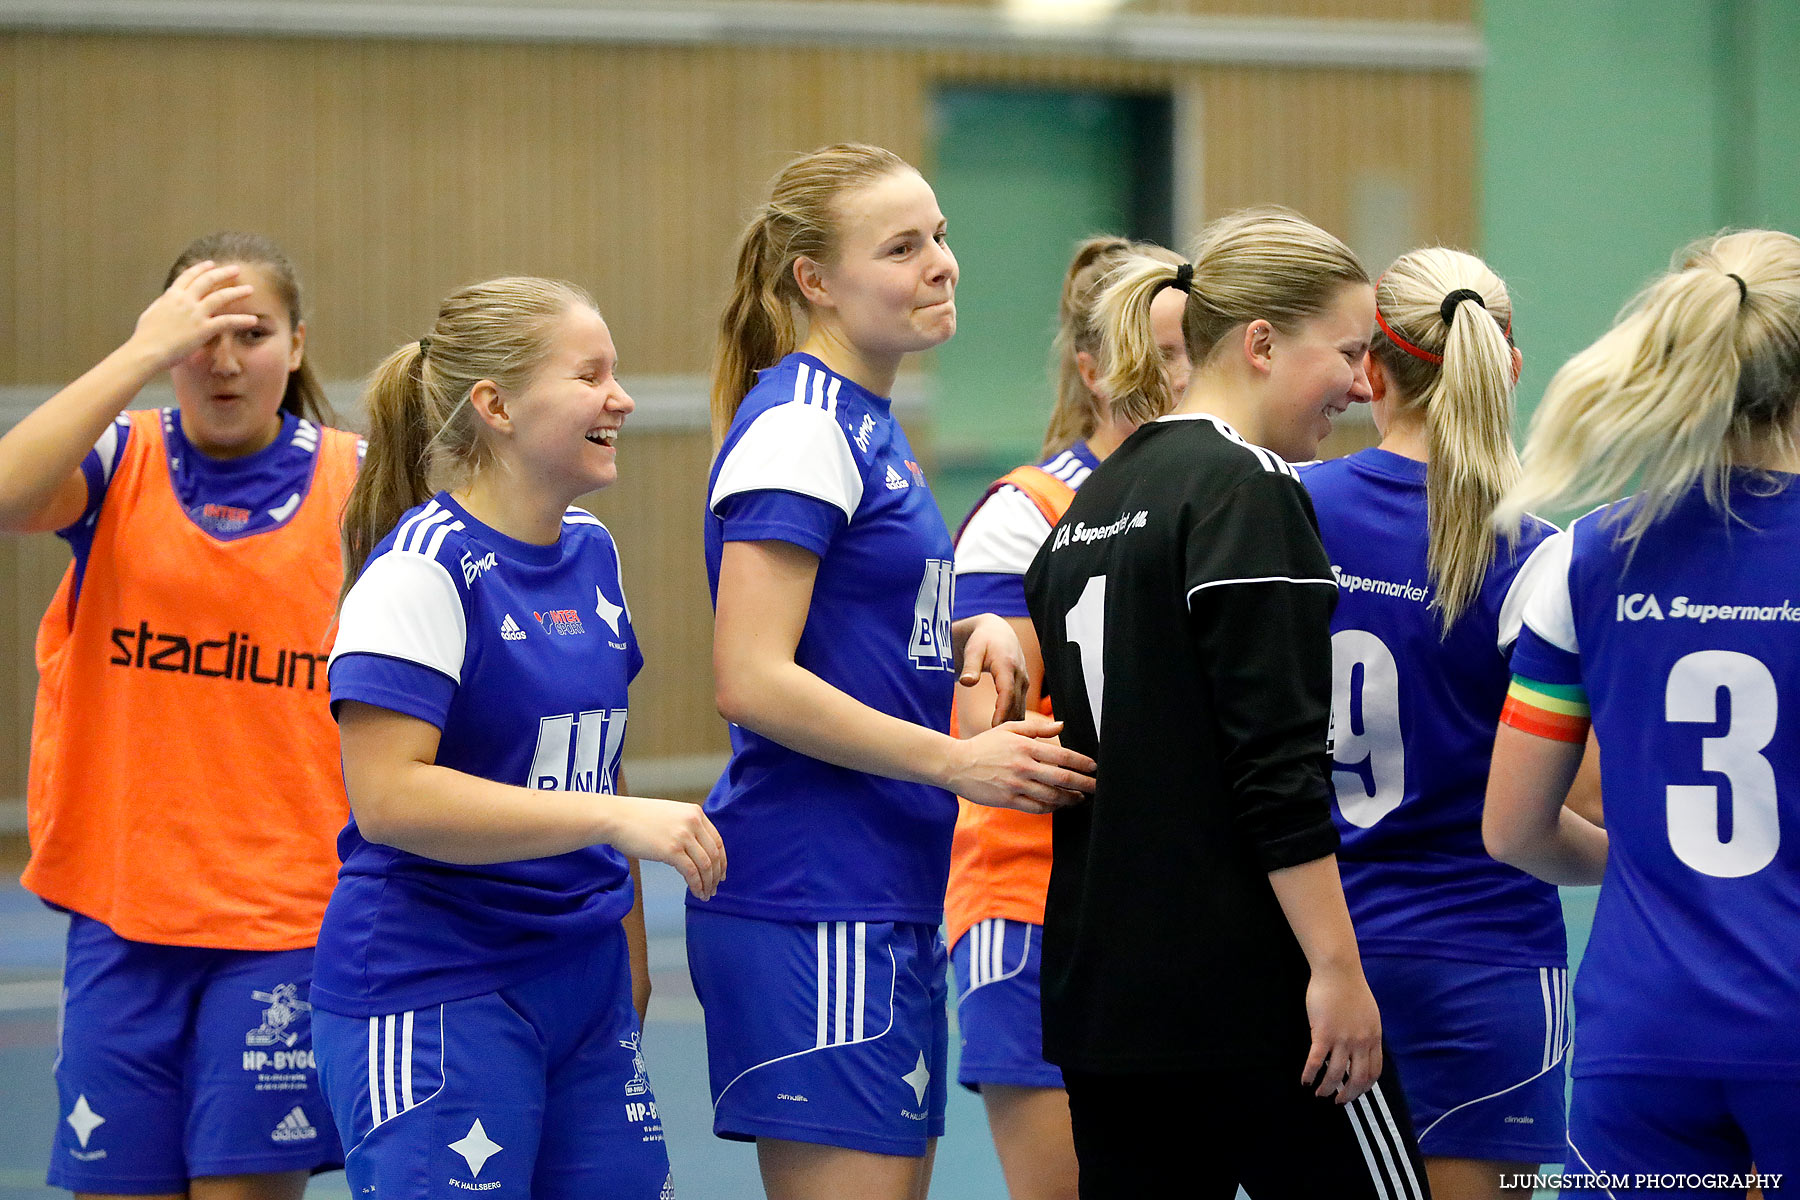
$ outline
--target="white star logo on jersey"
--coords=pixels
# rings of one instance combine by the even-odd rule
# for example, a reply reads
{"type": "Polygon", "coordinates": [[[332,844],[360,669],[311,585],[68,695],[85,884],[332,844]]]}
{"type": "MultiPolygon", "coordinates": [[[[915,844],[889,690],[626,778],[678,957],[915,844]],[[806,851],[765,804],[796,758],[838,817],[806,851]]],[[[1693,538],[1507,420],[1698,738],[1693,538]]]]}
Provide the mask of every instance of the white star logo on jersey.
{"type": "Polygon", "coordinates": [[[618,618],[625,611],[622,607],[614,604],[606,597],[600,587],[596,584],[596,614],[605,621],[615,636],[619,635],[619,627],[618,618]]]}
{"type": "Polygon", "coordinates": [[[912,1071],[901,1077],[903,1082],[907,1083],[915,1092],[918,1103],[922,1105],[930,1082],[931,1076],[921,1052],[918,1057],[917,1063],[912,1071]]]}
{"type": "Polygon", "coordinates": [[[489,1158],[504,1148],[491,1140],[486,1133],[478,1117],[464,1138],[447,1146],[464,1158],[469,1167],[472,1179],[478,1179],[481,1170],[489,1158]]]}
{"type": "Polygon", "coordinates": [[[82,1149],[86,1149],[92,1134],[97,1127],[105,1123],[106,1119],[100,1116],[92,1110],[84,1094],[81,1094],[66,1121],[75,1132],[82,1149]]]}
{"type": "Polygon", "coordinates": [[[910,486],[909,481],[898,473],[890,463],[886,470],[885,483],[888,490],[900,490],[910,486]]]}

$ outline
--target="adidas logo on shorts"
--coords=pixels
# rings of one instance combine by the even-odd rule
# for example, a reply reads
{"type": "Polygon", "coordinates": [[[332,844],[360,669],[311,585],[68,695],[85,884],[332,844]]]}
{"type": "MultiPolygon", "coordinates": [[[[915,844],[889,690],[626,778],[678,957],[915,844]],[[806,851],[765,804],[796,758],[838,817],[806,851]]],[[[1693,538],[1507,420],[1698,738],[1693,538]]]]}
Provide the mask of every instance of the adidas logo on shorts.
{"type": "Polygon", "coordinates": [[[271,1140],[278,1143],[294,1143],[315,1140],[319,1132],[308,1120],[301,1107],[295,1106],[281,1121],[270,1134],[271,1140]]]}
{"type": "Polygon", "coordinates": [[[504,617],[500,630],[503,640],[512,641],[524,640],[526,636],[525,632],[515,621],[511,614],[507,613],[504,617]]]}

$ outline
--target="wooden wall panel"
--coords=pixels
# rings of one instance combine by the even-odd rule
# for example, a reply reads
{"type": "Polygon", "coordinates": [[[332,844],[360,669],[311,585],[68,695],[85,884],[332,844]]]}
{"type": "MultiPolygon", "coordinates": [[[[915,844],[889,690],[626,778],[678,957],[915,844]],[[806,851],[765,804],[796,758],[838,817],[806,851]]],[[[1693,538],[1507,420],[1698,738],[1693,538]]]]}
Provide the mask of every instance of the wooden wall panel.
{"type": "MultiPolygon", "coordinates": [[[[1395,180],[1416,198],[1413,244],[1440,242],[1472,248],[1476,233],[1476,125],[1472,82],[1462,74],[1323,70],[1299,72],[1227,68],[1204,72],[1207,211],[1216,214],[1249,204],[1276,202],[1296,208],[1313,221],[1348,238],[1355,228],[1354,200],[1357,180],[1373,177],[1395,180]]],[[[1386,264],[1368,263],[1372,273],[1386,264]]]]}
{"type": "MultiPolygon", "coordinates": [[[[1280,201],[1351,237],[1359,182],[1374,173],[1414,198],[1413,237],[1470,246],[1475,237],[1475,84],[1471,74],[1189,66],[1078,57],[771,47],[695,48],[23,35],[0,35],[0,384],[44,385],[71,378],[125,337],[179,247],[195,233],[226,226],[264,229],[289,245],[310,285],[310,352],[325,377],[352,378],[427,323],[439,296],[462,282],[509,270],[564,275],[593,289],[616,333],[624,375],[703,373],[728,279],[732,239],[768,176],[794,152],[847,137],[880,142],[929,169],[931,93],[942,82],[1168,90],[1200,97],[1205,211],[1215,215],[1246,203],[1280,201]]],[[[693,755],[723,750],[725,731],[711,709],[710,615],[698,543],[708,445],[704,432],[627,434],[620,487],[594,504],[621,542],[629,592],[650,666],[634,698],[633,757],[693,755]]],[[[55,539],[0,545],[0,656],[0,799],[21,792],[31,693],[31,633],[64,555],[55,539]]],[[[1280,0],[1283,14],[1461,20],[1469,0],[1280,0]]],[[[1240,12],[1238,0],[1145,0],[1132,11],[1240,12]]]]}
{"type": "Polygon", "coordinates": [[[263,228],[290,246],[309,284],[310,351],[326,377],[354,377],[429,321],[437,298],[460,283],[507,270],[565,275],[592,288],[608,315],[630,372],[683,373],[705,370],[713,319],[728,283],[730,243],[764,180],[796,150],[855,136],[925,160],[931,86],[952,80],[1139,89],[1204,83],[1208,211],[1277,198],[1338,229],[1346,219],[1346,184],[1372,160],[1418,185],[1431,235],[1473,238],[1473,89],[1467,75],[1278,69],[1182,68],[1078,58],[777,49],[705,49],[11,36],[13,161],[31,166],[15,185],[0,261],[30,287],[11,289],[13,318],[0,333],[0,383],[39,383],[70,377],[123,338],[179,247],[196,232],[223,227],[263,228]],[[244,104],[220,103],[219,93],[262,80],[244,104]],[[121,121],[119,113],[150,113],[156,121],[121,121]]]}
{"type": "Polygon", "coordinates": [[[1442,22],[1469,24],[1479,21],[1478,0],[1131,0],[1123,11],[1140,14],[1280,18],[1442,22]]]}
{"type": "MultiPolygon", "coordinates": [[[[1476,23],[1480,17],[1478,0],[1125,0],[1119,10],[1122,14],[1152,16],[1209,16],[1263,18],[1334,19],[1476,23]]],[[[1001,8],[1007,0],[930,0],[934,4],[971,8],[1001,8]]],[[[885,3],[889,0],[850,0],[854,3],[885,3]]],[[[839,0],[819,0],[828,3],[839,0]]]]}
{"type": "Polygon", "coordinates": [[[588,499],[587,504],[617,537],[633,623],[647,663],[633,688],[628,745],[633,759],[727,751],[726,726],[715,711],[711,681],[712,612],[703,562],[702,525],[711,443],[710,432],[634,435],[628,427],[620,442],[620,483],[588,499]]]}

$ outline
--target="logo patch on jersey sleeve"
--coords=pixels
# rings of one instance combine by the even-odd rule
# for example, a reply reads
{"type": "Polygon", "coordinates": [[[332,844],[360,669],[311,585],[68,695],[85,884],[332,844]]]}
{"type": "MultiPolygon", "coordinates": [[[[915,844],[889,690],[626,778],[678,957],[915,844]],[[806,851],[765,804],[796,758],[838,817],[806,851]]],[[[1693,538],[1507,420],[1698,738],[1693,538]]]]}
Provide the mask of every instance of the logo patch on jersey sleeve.
{"type": "Polygon", "coordinates": [[[604,621],[615,636],[619,635],[619,618],[625,611],[622,606],[613,604],[598,585],[596,585],[596,614],[604,621]]]}

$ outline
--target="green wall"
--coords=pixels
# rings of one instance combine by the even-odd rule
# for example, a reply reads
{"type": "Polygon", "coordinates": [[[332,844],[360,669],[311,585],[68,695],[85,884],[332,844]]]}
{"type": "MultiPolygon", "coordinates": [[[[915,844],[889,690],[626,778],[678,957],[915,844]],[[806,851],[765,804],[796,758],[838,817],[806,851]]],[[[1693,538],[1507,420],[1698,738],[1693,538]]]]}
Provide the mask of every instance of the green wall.
{"type": "Polygon", "coordinates": [[[1785,0],[1486,0],[1484,25],[1490,59],[1483,82],[1483,250],[1515,295],[1515,330],[1527,361],[1521,384],[1521,415],[1528,414],[1558,365],[1602,333],[1622,305],[1687,241],[1729,225],[1768,225],[1800,233],[1800,2],[1785,0]]]}
{"type": "Polygon", "coordinates": [[[935,442],[934,494],[954,529],[990,481],[1016,466],[1037,458],[1053,402],[1051,350],[1063,277],[1075,243],[1099,231],[1136,233],[1134,153],[1143,125],[1142,103],[1127,95],[1038,89],[946,87],[935,98],[932,179],[962,271],[958,287],[959,333],[937,353],[933,410],[935,442]]]}
{"type": "MultiPolygon", "coordinates": [[[[1800,233],[1800,2],[1787,0],[1484,0],[1489,61],[1483,84],[1483,254],[1507,281],[1515,302],[1515,332],[1527,359],[1520,390],[1521,440],[1527,417],[1558,365],[1605,331],[1619,308],[1688,241],[1727,226],[1768,226],[1800,233]]],[[[1591,927],[1597,889],[1563,889],[1572,967],[1577,967],[1591,927]]]]}

